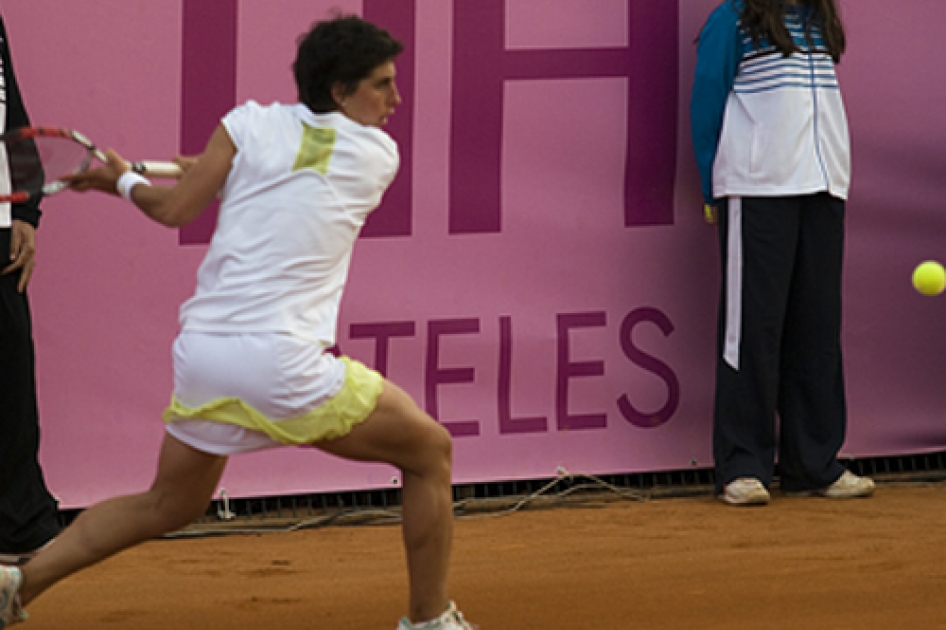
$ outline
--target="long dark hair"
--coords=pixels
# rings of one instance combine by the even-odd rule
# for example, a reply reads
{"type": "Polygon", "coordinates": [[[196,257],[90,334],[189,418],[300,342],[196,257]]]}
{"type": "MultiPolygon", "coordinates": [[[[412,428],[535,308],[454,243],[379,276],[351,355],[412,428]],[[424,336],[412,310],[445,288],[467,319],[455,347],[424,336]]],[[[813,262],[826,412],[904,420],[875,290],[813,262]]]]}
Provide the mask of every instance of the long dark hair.
{"type": "MultiPolygon", "coordinates": [[[[786,11],[789,2],[785,0],[742,0],[741,22],[743,28],[757,45],[764,37],[787,57],[798,50],[794,43],[784,23],[786,11]]],[[[809,39],[811,25],[813,21],[818,23],[822,32],[822,36],[828,52],[836,64],[846,48],[845,34],[835,0],[796,0],[796,4],[809,8],[813,13],[813,19],[807,26],[809,39]]]]}

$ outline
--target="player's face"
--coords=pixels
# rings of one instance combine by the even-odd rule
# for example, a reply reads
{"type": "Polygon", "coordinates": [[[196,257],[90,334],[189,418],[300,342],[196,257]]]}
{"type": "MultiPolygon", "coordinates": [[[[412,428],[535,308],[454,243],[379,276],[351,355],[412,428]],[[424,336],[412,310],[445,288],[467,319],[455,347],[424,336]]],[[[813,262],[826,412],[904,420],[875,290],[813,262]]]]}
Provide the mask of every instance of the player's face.
{"type": "Polygon", "coordinates": [[[380,127],[387,123],[388,118],[393,114],[395,109],[402,101],[395,80],[396,70],[393,62],[389,61],[377,66],[368,77],[360,81],[355,91],[351,94],[341,99],[341,111],[351,119],[364,125],[380,127]]]}

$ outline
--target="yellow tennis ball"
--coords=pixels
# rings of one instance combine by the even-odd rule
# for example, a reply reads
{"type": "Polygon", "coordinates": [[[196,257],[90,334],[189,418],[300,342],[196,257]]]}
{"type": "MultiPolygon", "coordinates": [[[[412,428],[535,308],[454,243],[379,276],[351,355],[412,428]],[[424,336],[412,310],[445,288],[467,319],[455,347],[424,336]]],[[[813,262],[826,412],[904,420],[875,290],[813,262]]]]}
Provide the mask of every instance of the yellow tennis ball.
{"type": "Polygon", "coordinates": [[[917,266],[913,273],[912,279],[915,289],[920,293],[927,296],[933,296],[941,294],[946,288],[946,271],[942,265],[935,261],[925,261],[917,266]]]}

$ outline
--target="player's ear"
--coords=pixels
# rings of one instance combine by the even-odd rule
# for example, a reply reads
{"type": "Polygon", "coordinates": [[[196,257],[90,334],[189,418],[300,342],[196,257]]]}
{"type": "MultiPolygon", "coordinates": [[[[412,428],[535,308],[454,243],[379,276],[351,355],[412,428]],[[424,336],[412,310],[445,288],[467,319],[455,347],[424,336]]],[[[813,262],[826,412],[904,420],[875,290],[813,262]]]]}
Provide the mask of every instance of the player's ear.
{"type": "Polygon", "coordinates": [[[346,87],[343,82],[336,82],[332,87],[331,92],[334,101],[339,110],[344,111],[347,98],[346,87]]]}

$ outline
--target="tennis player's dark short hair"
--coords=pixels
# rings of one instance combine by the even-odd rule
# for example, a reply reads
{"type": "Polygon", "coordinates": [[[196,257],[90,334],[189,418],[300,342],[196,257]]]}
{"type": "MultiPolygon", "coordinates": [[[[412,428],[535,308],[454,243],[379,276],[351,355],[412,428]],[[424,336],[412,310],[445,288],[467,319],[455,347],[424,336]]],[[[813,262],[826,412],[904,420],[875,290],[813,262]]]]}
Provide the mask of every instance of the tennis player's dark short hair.
{"type": "Polygon", "coordinates": [[[403,44],[395,39],[386,31],[356,16],[346,14],[327,21],[317,22],[309,32],[300,37],[296,59],[293,65],[299,100],[315,112],[322,113],[337,110],[338,106],[332,95],[332,87],[339,83],[343,84],[345,94],[352,94],[360,81],[369,76],[376,67],[395,58],[403,49],[403,44]]]}

